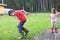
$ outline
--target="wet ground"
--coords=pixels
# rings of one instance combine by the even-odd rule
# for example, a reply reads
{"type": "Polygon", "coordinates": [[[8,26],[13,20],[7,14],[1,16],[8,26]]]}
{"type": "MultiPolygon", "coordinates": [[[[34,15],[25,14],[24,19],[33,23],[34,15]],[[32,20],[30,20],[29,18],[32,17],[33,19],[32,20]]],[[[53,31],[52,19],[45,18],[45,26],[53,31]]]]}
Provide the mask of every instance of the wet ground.
{"type": "Polygon", "coordinates": [[[58,29],[58,33],[51,33],[51,30],[49,29],[45,29],[43,33],[41,34],[43,35],[36,35],[33,40],[60,40],[60,29],[58,29]]]}

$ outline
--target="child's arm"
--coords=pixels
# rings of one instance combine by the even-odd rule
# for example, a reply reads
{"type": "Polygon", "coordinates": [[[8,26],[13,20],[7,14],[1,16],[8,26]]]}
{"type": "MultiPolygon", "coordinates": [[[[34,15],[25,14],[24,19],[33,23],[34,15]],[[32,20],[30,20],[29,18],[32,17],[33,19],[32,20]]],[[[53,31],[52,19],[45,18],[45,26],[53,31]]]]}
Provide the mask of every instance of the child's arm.
{"type": "Polygon", "coordinates": [[[27,15],[30,15],[32,13],[25,11],[23,12],[27,15]]]}
{"type": "Polygon", "coordinates": [[[59,13],[55,14],[58,15],[59,15],[59,13]]]}
{"type": "Polygon", "coordinates": [[[60,14],[58,13],[56,9],[56,15],[60,14]]]}
{"type": "Polygon", "coordinates": [[[26,13],[27,16],[32,14],[29,12],[26,13]]]}
{"type": "Polygon", "coordinates": [[[20,10],[24,12],[24,14],[28,15],[32,14],[31,13],[24,10],[20,10]]]}
{"type": "Polygon", "coordinates": [[[18,18],[16,16],[12,16],[16,19],[18,18]]]}

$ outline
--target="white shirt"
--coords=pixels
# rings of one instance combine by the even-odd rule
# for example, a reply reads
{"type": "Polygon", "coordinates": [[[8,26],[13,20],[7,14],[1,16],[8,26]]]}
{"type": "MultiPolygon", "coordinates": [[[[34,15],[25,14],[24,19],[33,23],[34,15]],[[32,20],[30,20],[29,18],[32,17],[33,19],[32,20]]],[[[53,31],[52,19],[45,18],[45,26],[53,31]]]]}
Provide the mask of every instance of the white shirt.
{"type": "Polygon", "coordinates": [[[56,14],[52,14],[52,12],[50,16],[51,16],[51,21],[56,21],[56,14]]]}

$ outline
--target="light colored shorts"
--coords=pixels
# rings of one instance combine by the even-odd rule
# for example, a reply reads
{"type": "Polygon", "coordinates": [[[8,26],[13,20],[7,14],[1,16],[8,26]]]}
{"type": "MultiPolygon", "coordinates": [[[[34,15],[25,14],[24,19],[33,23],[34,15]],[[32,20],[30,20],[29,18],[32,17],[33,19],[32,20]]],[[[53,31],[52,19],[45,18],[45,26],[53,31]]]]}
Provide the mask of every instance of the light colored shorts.
{"type": "Polygon", "coordinates": [[[56,27],[56,21],[51,21],[51,26],[56,27]]]}

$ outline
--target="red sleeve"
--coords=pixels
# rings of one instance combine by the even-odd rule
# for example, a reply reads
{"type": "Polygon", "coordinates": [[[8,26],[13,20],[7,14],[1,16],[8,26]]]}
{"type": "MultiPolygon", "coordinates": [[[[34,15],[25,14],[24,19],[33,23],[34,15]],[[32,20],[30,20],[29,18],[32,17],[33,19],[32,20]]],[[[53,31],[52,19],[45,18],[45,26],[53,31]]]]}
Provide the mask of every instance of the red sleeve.
{"type": "Polygon", "coordinates": [[[15,11],[15,12],[16,17],[19,13],[19,11],[15,11]]]}

